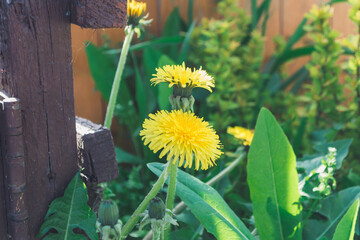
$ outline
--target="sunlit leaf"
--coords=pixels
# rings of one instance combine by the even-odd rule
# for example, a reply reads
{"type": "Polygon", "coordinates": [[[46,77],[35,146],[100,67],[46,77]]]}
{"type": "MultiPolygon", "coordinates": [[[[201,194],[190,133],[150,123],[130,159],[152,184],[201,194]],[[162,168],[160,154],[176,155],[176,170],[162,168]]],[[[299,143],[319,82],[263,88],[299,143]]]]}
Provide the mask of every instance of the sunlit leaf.
{"type": "Polygon", "coordinates": [[[301,239],[301,233],[300,229],[301,219],[301,206],[299,202],[298,179],[296,168],[296,158],[289,142],[283,131],[272,114],[268,110],[263,108],[260,113],[257,122],[254,137],[250,149],[248,159],[247,172],[248,176],[247,180],[249,185],[251,198],[253,205],[256,229],[259,233],[261,239],[271,240],[292,239],[301,239]]]}

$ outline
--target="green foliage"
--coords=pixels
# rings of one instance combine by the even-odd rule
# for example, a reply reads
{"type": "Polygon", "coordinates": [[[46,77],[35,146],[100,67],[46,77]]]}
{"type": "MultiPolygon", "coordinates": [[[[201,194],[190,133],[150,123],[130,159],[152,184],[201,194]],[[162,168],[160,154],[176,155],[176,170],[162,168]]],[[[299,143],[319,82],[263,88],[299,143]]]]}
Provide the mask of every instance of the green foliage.
{"type": "Polygon", "coordinates": [[[96,221],[96,215],[87,204],[87,200],[88,200],[86,188],[78,172],[69,184],[65,191],[64,196],[56,199],[51,203],[43,224],[40,229],[37,237],[46,240],[59,240],[61,239],[66,240],[89,239],[81,234],[74,234],[75,229],[83,230],[91,240],[99,239],[98,238],[95,227],[96,221]],[[51,230],[56,230],[56,233],[51,232],[51,230]]]}
{"type": "Polygon", "coordinates": [[[193,45],[193,51],[191,56],[191,60],[198,65],[203,67],[211,75],[216,79],[216,87],[213,92],[207,99],[208,106],[212,108],[209,117],[214,124],[216,129],[225,132],[227,127],[236,123],[245,126],[251,121],[261,87],[261,74],[260,69],[262,61],[263,42],[263,38],[260,33],[256,30],[248,34],[248,28],[251,21],[243,9],[239,9],[236,5],[235,1],[229,0],[219,2],[218,9],[222,17],[222,20],[210,19],[203,19],[200,26],[195,29],[192,41],[193,45]]]}
{"type": "Polygon", "coordinates": [[[336,227],[339,223],[341,219],[349,208],[356,200],[360,198],[360,187],[352,187],[331,195],[319,201],[317,205],[318,209],[315,210],[315,214],[305,223],[303,237],[305,239],[309,239],[320,240],[326,237],[326,239],[331,239],[335,231],[336,227]]]}
{"type": "MultiPolygon", "coordinates": [[[[191,210],[193,214],[197,217],[204,227],[219,240],[236,239],[255,239],[239,218],[235,214],[229,207],[216,190],[192,176],[180,170],[178,170],[176,193],[185,203],[191,210]]],[[[148,164],[149,169],[157,175],[160,176],[164,168],[163,164],[159,163],[148,164]]]]}
{"type": "Polygon", "coordinates": [[[342,53],[341,45],[335,40],[340,34],[336,31],[331,29],[329,21],[333,14],[333,10],[328,4],[319,8],[315,5],[307,16],[311,23],[303,28],[308,32],[310,37],[314,42],[314,50],[311,61],[307,66],[312,80],[311,84],[306,86],[308,90],[306,100],[309,101],[310,106],[310,111],[308,115],[315,121],[313,124],[312,129],[316,127],[329,127],[333,124],[343,120],[345,117],[344,113],[349,109],[343,104],[345,100],[343,96],[343,86],[339,83],[340,67],[336,62],[342,53]]]}
{"type": "Polygon", "coordinates": [[[266,109],[262,109],[257,120],[254,137],[249,152],[247,170],[248,178],[247,180],[249,185],[251,196],[251,201],[253,205],[256,229],[259,233],[261,239],[301,239],[301,233],[300,229],[301,223],[301,206],[299,200],[300,196],[298,190],[298,178],[296,170],[296,159],[291,146],[282,130],[270,112],[266,109]]]}
{"type": "MultiPolygon", "coordinates": [[[[220,19],[203,19],[197,27],[190,17],[186,24],[176,7],[167,20],[161,37],[152,37],[131,46],[117,103],[116,114],[122,127],[126,126],[126,131],[121,131],[122,139],[131,139],[131,143],[116,149],[120,178],[109,184],[115,195],[120,211],[120,218],[125,222],[146,194],[155,178],[146,171],[145,164],[154,159],[154,154],[143,147],[138,135],[143,119],[151,112],[161,109],[169,109],[168,97],[172,91],[164,83],[151,88],[149,81],[156,68],[168,64],[180,64],[184,61],[189,65],[188,57],[196,67],[201,67],[216,79],[216,87],[212,94],[195,88],[196,110],[202,116],[209,119],[215,127],[224,145],[224,156],[217,166],[209,171],[196,173],[197,178],[210,179],[225,167],[238,145],[225,135],[227,126],[236,125],[253,128],[261,106],[269,107],[281,124],[281,128],[268,110],[262,110],[256,128],[255,138],[250,149],[247,173],[245,161],[232,173],[212,188],[180,170],[178,177],[177,194],[190,207],[177,216],[180,225],[171,235],[171,239],[227,239],[232,238],[255,239],[248,229],[259,234],[261,239],[336,239],[335,230],[336,226],[351,233],[351,214],[344,215],[346,211],[354,213],[354,207],[348,210],[360,194],[360,188],[346,188],[360,183],[358,160],[344,162],[349,152],[349,158],[358,159],[360,148],[348,151],[353,140],[358,145],[360,119],[358,115],[359,103],[359,69],[360,49],[358,34],[343,41],[343,50],[337,40],[338,34],[330,28],[331,11],[329,7],[314,9],[305,17],[288,41],[278,37],[274,39],[276,48],[273,56],[263,65],[263,50],[264,36],[271,0],[260,1],[252,0],[252,17],[247,16],[243,10],[238,8],[234,0],[221,0],[218,6],[220,19]],[[344,65],[348,75],[346,87],[350,97],[345,102],[342,86],[337,83],[341,69],[337,61],[342,53],[350,54],[349,60],[344,65]],[[312,54],[312,60],[305,66],[301,66],[294,74],[287,76],[285,63],[293,59],[312,54]],[[294,48],[295,44],[308,33],[314,45],[294,48]],[[336,156],[327,156],[330,147],[336,148],[336,156]],[[300,157],[296,164],[294,151],[300,157]],[[322,191],[316,191],[322,185],[326,186],[322,191]],[[293,143],[294,152],[287,138],[293,143]],[[344,166],[351,171],[343,171],[344,166]],[[332,185],[336,180],[338,187],[332,185]]],[[[86,47],[90,67],[96,86],[106,101],[109,97],[116,67],[118,49],[109,49],[107,45],[98,48],[91,44],[86,47]]],[[[349,0],[353,7],[349,17],[359,26],[358,14],[360,7],[358,0],[349,0]]],[[[157,174],[162,168],[161,164],[149,164],[149,168],[157,174]]],[[[144,237],[145,231],[131,233],[130,239],[144,237]]],[[[194,1],[190,0],[188,15],[192,16],[194,1]]],[[[360,237],[360,230],[356,229],[355,236],[360,237]]],[[[335,0],[330,3],[342,2],[345,0],[335,0]]]]}
{"type": "Polygon", "coordinates": [[[355,224],[357,220],[357,217],[359,209],[359,201],[360,199],[357,199],[351,206],[345,214],[337,226],[333,237],[333,240],[352,240],[354,239],[355,229],[355,224]]]}

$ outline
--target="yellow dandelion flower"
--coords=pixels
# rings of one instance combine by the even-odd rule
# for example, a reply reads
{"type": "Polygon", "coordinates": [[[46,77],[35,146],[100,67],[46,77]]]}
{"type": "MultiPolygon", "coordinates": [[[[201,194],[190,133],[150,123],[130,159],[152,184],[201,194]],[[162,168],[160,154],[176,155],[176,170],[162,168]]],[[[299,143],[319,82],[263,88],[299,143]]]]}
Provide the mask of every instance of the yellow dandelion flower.
{"type": "Polygon", "coordinates": [[[227,129],[227,133],[232,135],[236,138],[240,140],[242,144],[246,146],[250,146],[254,135],[254,130],[250,130],[242,127],[236,126],[234,127],[228,127],[227,129]]]}
{"type": "Polygon", "coordinates": [[[140,2],[138,2],[134,0],[128,0],[127,3],[127,12],[128,18],[133,18],[131,17],[139,18],[145,13],[146,9],[146,3],[140,2]]]}
{"type": "Polygon", "coordinates": [[[191,89],[196,87],[200,87],[206,89],[211,92],[213,92],[211,88],[215,86],[215,82],[213,78],[209,75],[208,75],[206,71],[201,69],[197,70],[196,69],[192,70],[188,67],[185,67],[184,61],[182,65],[167,65],[161,68],[156,68],[156,74],[153,74],[153,78],[150,80],[153,85],[157,85],[157,84],[162,82],[169,83],[169,87],[176,86],[179,88],[189,88],[191,89]]]}
{"type": "Polygon", "coordinates": [[[155,153],[161,150],[160,157],[161,158],[167,154],[167,161],[173,160],[173,164],[179,159],[179,166],[181,166],[185,163],[184,167],[192,168],[194,159],[195,165],[195,169],[198,170],[201,163],[201,169],[205,170],[214,165],[216,161],[222,153],[220,149],[221,148],[219,138],[212,127],[205,121],[201,118],[199,118],[192,113],[179,110],[169,112],[163,110],[154,114],[150,114],[148,119],[145,120],[143,124],[143,129],[140,133],[145,144],[155,153]]]}

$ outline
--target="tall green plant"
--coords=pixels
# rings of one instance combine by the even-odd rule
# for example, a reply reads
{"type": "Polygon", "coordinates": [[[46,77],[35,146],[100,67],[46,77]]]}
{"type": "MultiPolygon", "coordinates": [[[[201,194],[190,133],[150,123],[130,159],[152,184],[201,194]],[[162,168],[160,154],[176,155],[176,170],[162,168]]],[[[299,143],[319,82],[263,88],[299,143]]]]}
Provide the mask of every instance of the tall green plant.
{"type": "Polygon", "coordinates": [[[260,69],[263,58],[262,59],[263,44],[264,40],[261,34],[256,30],[249,33],[248,29],[251,24],[251,19],[246,14],[244,10],[238,8],[235,1],[231,0],[225,0],[218,3],[218,10],[223,19],[218,20],[214,19],[203,19],[200,26],[195,29],[192,41],[193,45],[193,51],[190,59],[196,64],[205,68],[216,79],[217,87],[212,95],[207,98],[207,102],[211,110],[209,117],[219,131],[225,132],[227,126],[235,124],[241,124],[247,126],[252,119],[256,101],[259,96],[259,89],[261,89],[261,74],[260,69]]]}
{"type": "Polygon", "coordinates": [[[343,87],[339,82],[340,70],[340,66],[336,63],[342,53],[341,45],[338,43],[336,39],[340,34],[336,31],[331,29],[329,21],[333,14],[333,9],[329,5],[325,5],[319,8],[316,4],[306,16],[311,22],[303,28],[309,33],[310,38],[314,41],[314,47],[315,51],[312,54],[312,58],[307,67],[309,71],[312,82],[305,87],[308,89],[307,95],[311,104],[309,114],[314,120],[315,127],[331,127],[331,124],[341,122],[344,116],[342,113],[348,110],[345,104],[344,106],[343,87]]]}

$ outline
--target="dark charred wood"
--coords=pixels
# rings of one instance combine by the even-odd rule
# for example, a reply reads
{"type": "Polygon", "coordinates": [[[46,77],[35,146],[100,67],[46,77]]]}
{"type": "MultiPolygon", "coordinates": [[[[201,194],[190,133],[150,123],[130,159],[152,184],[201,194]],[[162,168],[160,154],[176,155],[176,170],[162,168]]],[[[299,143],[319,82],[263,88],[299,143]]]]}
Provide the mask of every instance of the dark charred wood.
{"type": "Polygon", "coordinates": [[[127,6],[127,0],[101,0],[103,1],[95,0],[73,0],[71,7],[71,22],[84,28],[118,28],[126,26],[127,6]]]}
{"type": "Polygon", "coordinates": [[[76,123],[77,141],[79,161],[80,167],[85,169],[81,172],[87,177],[89,182],[95,182],[99,183],[115,179],[118,177],[118,169],[113,141],[111,133],[108,129],[101,125],[95,124],[88,120],[82,118],[76,117],[76,123]]]}
{"type": "Polygon", "coordinates": [[[71,5],[69,0],[54,1],[50,0],[0,0],[0,63],[1,75],[0,89],[4,89],[11,96],[21,100],[22,108],[22,116],[27,187],[26,195],[29,217],[28,223],[30,239],[34,239],[42,223],[48,209],[49,204],[56,198],[63,195],[65,188],[78,170],[76,162],[77,156],[74,105],[70,27],[70,17],[68,13],[71,5]]]}
{"type": "Polygon", "coordinates": [[[1,123],[2,161],[2,166],[5,171],[4,173],[5,193],[6,197],[5,198],[7,213],[7,231],[10,239],[29,239],[28,219],[29,217],[27,208],[25,191],[26,187],[25,166],[22,119],[21,114],[20,101],[15,98],[9,98],[4,94],[0,94],[1,116],[1,123]]]}

